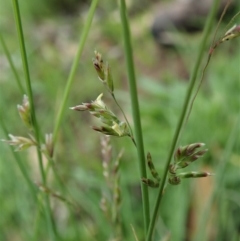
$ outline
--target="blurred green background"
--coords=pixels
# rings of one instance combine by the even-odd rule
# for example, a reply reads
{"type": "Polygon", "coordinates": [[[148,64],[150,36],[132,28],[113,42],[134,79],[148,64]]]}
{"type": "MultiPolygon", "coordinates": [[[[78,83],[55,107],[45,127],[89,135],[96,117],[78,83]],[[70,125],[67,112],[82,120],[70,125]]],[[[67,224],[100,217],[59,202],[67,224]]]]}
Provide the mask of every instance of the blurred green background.
{"type": "MultiPolygon", "coordinates": [[[[169,186],[164,197],[156,230],[156,240],[162,240],[183,241],[195,240],[196,235],[206,235],[205,240],[240,240],[240,140],[239,121],[233,134],[233,129],[239,119],[240,105],[240,40],[236,39],[222,45],[215,51],[193,108],[191,115],[180,140],[181,145],[197,142],[204,142],[209,150],[205,157],[186,169],[190,171],[210,171],[217,175],[203,179],[186,179],[178,186],[169,186]],[[209,211],[205,212],[208,201],[216,189],[220,191],[209,211]],[[198,220],[207,220],[202,228],[198,220]],[[227,162],[223,170],[220,169],[223,162],[227,162]],[[218,175],[223,178],[217,183],[218,175]]],[[[161,175],[180,113],[188,84],[188,79],[195,61],[202,33],[193,34],[179,33],[180,42],[175,50],[158,48],[150,32],[156,1],[142,1],[138,4],[129,1],[130,9],[130,23],[137,79],[145,152],[150,151],[157,169],[161,175]]],[[[75,55],[88,10],[90,1],[41,1],[19,0],[38,122],[43,134],[52,132],[57,112],[62,99],[71,65],[75,55]]],[[[92,131],[91,126],[99,123],[86,113],[77,113],[66,109],[65,115],[56,147],[56,170],[70,192],[81,208],[80,215],[57,199],[51,198],[54,216],[60,240],[114,240],[114,229],[105,217],[99,206],[102,194],[107,188],[103,175],[101,156],[100,134],[92,131]]],[[[110,0],[103,0],[99,3],[81,59],[68,102],[68,107],[95,100],[100,93],[104,93],[104,100],[118,116],[123,117],[98,79],[91,62],[96,49],[111,66],[117,98],[132,124],[131,109],[121,31],[121,26],[117,3],[110,0]]],[[[0,240],[14,241],[27,240],[50,240],[44,218],[37,222],[38,211],[11,149],[4,143],[0,143],[0,240]]],[[[121,179],[120,184],[122,195],[120,215],[122,226],[122,240],[134,240],[131,224],[133,226],[140,240],[143,234],[143,225],[139,174],[136,151],[129,138],[111,138],[114,158],[123,147],[124,153],[121,162],[121,179]]],[[[18,115],[16,106],[22,102],[22,96],[1,45],[0,48],[0,102],[1,118],[10,134],[26,136],[27,132],[18,115]]],[[[0,30],[24,86],[24,76],[11,2],[0,0],[0,30]]],[[[31,178],[32,182],[41,182],[37,160],[34,148],[17,154],[31,178]]],[[[52,190],[61,193],[50,172],[48,185],[52,190]]],[[[149,189],[152,210],[158,190],[149,189]]],[[[7,139],[1,127],[0,132],[0,139],[7,139]]],[[[219,36],[224,30],[224,23],[218,32],[219,36]]],[[[207,48],[202,69],[207,58],[207,48]]],[[[68,194],[63,195],[68,199],[68,194]]]]}

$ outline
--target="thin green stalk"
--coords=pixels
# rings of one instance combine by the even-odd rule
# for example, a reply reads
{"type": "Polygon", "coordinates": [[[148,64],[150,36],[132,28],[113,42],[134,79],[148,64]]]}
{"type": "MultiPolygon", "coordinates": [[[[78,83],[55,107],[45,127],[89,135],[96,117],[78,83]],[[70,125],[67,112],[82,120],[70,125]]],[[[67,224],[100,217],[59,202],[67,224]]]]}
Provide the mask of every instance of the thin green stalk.
{"type": "Polygon", "coordinates": [[[179,118],[178,124],[176,128],[175,132],[171,146],[165,166],[162,179],[161,180],[161,184],[159,188],[158,193],[157,199],[155,204],[153,214],[148,231],[147,237],[146,241],[151,241],[152,239],[153,232],[156,222],[162,197],[162,195],[165,184],[170,163],[171,163],[172,157],[176,148],[177,143],[181,132],[182,127],[183,127],[188,108],[191,98],[196,81],[198,72],[202,59],[204,55],[206,44],[208,37],[211,31],[211,29],[217,9],[219,5],[220,0],[214,0],[211,10],[209,15],[204,29],[203,36],[199,50],[196,62],[190,79],[190,83],[187,91],[183,106],[182,112],[179,118]]]}
{"type": "Polygon", "coordinates": [[[111,94],[113,99],[123,115],[129,129],[130,133],[129,137],[130,137],[132,141],[136,148],[136,146],[137,146],[135,141],[131,127],[129,122],[123,110],[119,104],[117,100],[118,99],[116,99],[114,94],[111,94]]]}
{"type": "MultiPolygon", "coordinates": [[[[140,173],[141,177],[147,177],[146,165],[145,158],[143,142],[142,132],[139,107],[137,91],[135,74],[134,67],[132,51],[131,40],[126,7],[125,0],[120,0],[120,11],[122,28],[123,34],[124,46],[126,58],[128,75],[130,90],[132,110],[136,140],[138,154],[140,173]]],[[[150,215],[149,204],[148,187],[141,182],[142,195],[143,207],[143,214],[144,220],[145,234],[147,234],[147,230],[149,225],[150,215]]]]}
{"type": "Polygon", "coordinates": [[[211,208],[213,204],[218,198],[218,197],[221,192],[224,182],[227,162],[230,158],[232,153],[233,148],[239,137],[239,131],[240,125],[239,127],[240,119],[240,111],[230,134],[226,145],[225,151],[222,157],[222,159],[216,168],[217,168],[216,172],[216,176],[215,180],[214,187],[208,200],[203,211],[200,216],[198,228],[194,239],[192,240],[197,241],[206,240],[204,236],[202,236],[206,233],[204,232],[206,223],[209,216],[208,214],[211,212],[211,208]]]}
{"type": "MultiPolygon", "coordinates": [[[[21,20],[19,7],[18,2],[18,0],[12,0],[15,19],[17,29],[20,48],[22,59],[23,68],[25,76],[26,85],[30,104],[31,114],[33,126],[37,143],[39,143],[40,137],[35,113],[35,109],[31,84],[29,69],[28,64],[27,57],[23,32],[21,20]]],[[[37,147],[40,169],[43,180],[44,183],[45,181],[45,176],[41,155],[40,151],[37,147]]]]}
{"type": "Polygon", "coordinates": [[[18,86],[22,94],[26,93],[25,92],[25,91],[21,83],[21,81],[16,69],[13,63],[11,56],[9,52],[6,44],[3,37],[2,36],[1,31],[0,34],[0,41],[3,47],[3,49],[4,51],[10,66],[12,70],[16,80],[18,86]]]}
{"type": "Polygon", "coordinates": [[[197,87],[197,89],[189,105],[189,107],[187,115],[185,122],[185,126],[188,121],[188,119],[191,113],[193,106],[194,103],[200,89],[202,85],[205,75],[207,69],[211,59],[213,52],[213,50],[217,48],[217,46],[222,42],[218,41],[215,43],[216,34],[217,34],[220,24],[221,23],[224,16],[231,2],[231,0],[228,0],[228,1],[221,15],[214,33],[212,42],[211,47],[211,51],[209,51],[207,61],[204,68],[203,69],[201,78],[197,87]]]}
{"type": "Polygon", "coordinates": [[[92,0],[92,1],[88,14],[85,25],[81,34],[81,37],[79,43],[78,50],[71,68],[70,72],[65,89],[62,102],[57,116],[55,125],[53,133],[53,143],[55,143],[60,126],[63,118],[64,112],[66,109],[67,102],[70,91],[74,78],[76,72],[79,65],[79,61],[82,54],[83,49],[89,32],[94,15],[98,0],[92,0]]]}
{"type": "MultiPolygon", "coordinates": [[[[40,144],[40,134],[37,122],[33,98],[33,94],[31,84],[29,69],[28,64],[26,51],[24,38],[21,20],[21,16],[19,7],[18,2],[18,0],[12,0],[13,8],[18,36],[20,48],[22,59],[23,68],[25,76],[26,85],[30,104],[32,122],[35,135],[36,142],[40,144]]],[[[56,231],[54,223],[51,214],[50,204],[48,196],[45,195],[45,199],[46,207],[44,210],[46,214],[47,223],[48,223],[49,232],[53,240],[55,240],[56,236],[56,231]]],[[[37,153],[40,170],[43,183],[46,184],[46,176],[44,171],[41,152],[39,148],[35,148],[37,149],[37,153]]]]}

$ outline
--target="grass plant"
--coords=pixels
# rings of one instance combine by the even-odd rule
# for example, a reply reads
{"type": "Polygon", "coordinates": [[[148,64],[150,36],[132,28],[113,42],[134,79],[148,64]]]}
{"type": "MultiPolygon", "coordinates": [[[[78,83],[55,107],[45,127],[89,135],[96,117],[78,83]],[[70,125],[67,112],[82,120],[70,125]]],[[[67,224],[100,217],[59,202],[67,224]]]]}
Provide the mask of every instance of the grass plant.
{"type": "MultiPolygon", "coordinates": [[[[171,80],[165,83],[157,81],[156,75],[148,78],[138,72],[138,65],[153,64],[149,58],[149,51],[142,48],[142,39],[149,42],[149,36],[136,37],[133,24],[135,16],[129,16],[125,0],[119,0],[118,4],[111,4],[106,0],[99,4],[97,0],[93,0],[80,18],[73,18],[69,21],[79,21],[80,42],[72,47],[67,41],[67,51],[62,47],[54,50],[31,42],[29,31],[36,26],[21,13],[18,0],[12,0],[12,8],[16,26],[17,38],[13,38],[9,29],[0,28],[0,42],[10,68],[3,77],[10,81],[1,88],[1,138],[5,144],[1,144],[0,174],[4,184],[0,186],[3,216],[0,218],[1,240],[135,240],[140,241],[171,240],[176,241],[193,240],[200,241],[205,229],[214,227],[206,222],[209,213],[216,207],[220,207],[219,217],[228,217],[229,222],[224,218],[219,218],[213,234],[205,233],[204,240],[211,240],[211,236],[236,240],[239,235],[239,219],[232,210],[240,210],[236,204],[239,197],[236,187],[239,182],[236,171],[229,175],[228,170],[237,166],[240,155],[239,132],[239,73],[237,61],[239,57],[239,51],[235,51],[235,45],[239,45],[240,27],[236,24],[210,46],[210,53],[206,52],[208,41],[213,32],[213,24],[220,0],[214,0],[200,41],[193,42],[192,51],[195,55],[189,60],[195,64],[187,70],[191,73],[189,82],[177,81],[177,77],[166,77],[171,80]],[[192,195],[196,194],[200,177],[209,178],[210,193],[200,212],[192,195]],[[45,63],[51,58],[62,58],[64,62],[71,60],[62,72],[45,63]],[[89,122],[94,123],[92,129],[103,135],[100,149],[96,133],[85,127],[89,122]],[[12,107],[21,101],[23,95],[22,104],[17,106],[20,117],[19,121],[15,121],[16,115],[12,107]],[[111,19],[102,15],[101,11],[107,11],[111,19]],[[88,112],[100,122],[96,122],[84,112],[88,112]],[[232,57],[228,54],[233,44],[234,48],[232,57]],[[128,112],[128,103],[131,104],[132,116],[128,112]],[[83,112],[76,114],[68,109],[71,104],[70,109],[83,112]],[[19,56],[13,55],[17,48],[20,52],[19,56]],[[16,148],[6,149],[6,143],[16,148]],[[196,171],[189,170],[189,165],[194,166],[196,171]],[[56,82],[54,75],[63,78],[56,82]],[[204,57],[209,58],[204,68],[204,57]],[[73,49],[74,55],[66,56],[73,49]],[[195,161],[201,157],[205,157],[203,161],[195,161]],[[231,40],[228,45],[223,45],[227,40],[231,40]],[[95,56],[91,62],[91,57],[95,50],[95,56]],[[152,174],[153,179],[149,178],[148,171],[152,174]],[[205,142],[208,149],[202,149],[205,142]],[[192,221],[194,214],[199,216],[192,221]],[[204,83],[206,77],[210,83],[204,83]],[[99,157],[100,151],[102,156],[102,162],[99,157]],[[39,164],[36,168],[35,158],[39,164]],[[227,60],[227,68],[223,69],[227,60]],[[39,81],[43,76],[47,79],[39,81]],[[226,229],[220,229],[226,224],[226,229]],[[97,50],[102,49],[100,54],[97,50]]],[[[55,42],[62,46],[64,39],[61,34],[61,40],[56,37],[55,42]]],[[[190,46],[180,51],[189,51],[190,46]]],[[[237,13],[232,20],[239,19],[237,13]]],[[[152,53],[156,52],[152,46],[152,53]]],[[[75,38],[75,32],[71,37],[75,38]]]]}

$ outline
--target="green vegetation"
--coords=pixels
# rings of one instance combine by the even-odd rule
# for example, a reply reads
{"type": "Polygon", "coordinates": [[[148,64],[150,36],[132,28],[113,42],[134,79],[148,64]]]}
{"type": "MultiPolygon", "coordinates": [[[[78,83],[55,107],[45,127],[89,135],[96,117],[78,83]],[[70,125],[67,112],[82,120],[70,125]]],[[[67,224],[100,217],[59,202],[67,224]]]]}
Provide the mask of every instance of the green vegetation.
{"type": "MultiPolygon", "coordinates": [[[[158,49],[150,35],[149,26],[151,19],[151,4],[147,4],[145,10],[136,7],[129,17],[125,14],[125,1],[121,0],[118,4],[111,0],[82,2],[72,16],[55,11],[53,1],[19,2],[19,14],[17,0],[10,2],[0,0],[0,106],[1,114],[0,139],[9,140],[12,134],[12,142],[21,141],[23,151],[17,152],[2,141],[0,147],[0,240],[12,241],[45,240],[127,240],[170,240],[174,241],[199,240],[237,241],[240,236],[240,195],[239,191],[240,145],[240,74],[239,70],[240,42],[239,37],[217,45],[212,55],[187,122],[183,109],[186,93],[193,97],[201,78],[214,34],[211,25],[213,11],[203,34],[179,34],[181,41],[175,50],[158,49]],[[91,59],[96,58],[95,50],[101,53],[104,63],[108,63],[107,70],[98,72],[91,59]],[[200,148],[204,142],[208,151],[191,152],[191,158],[184,160],[184,154],[191,143],[201,143],[194,148],[200,148]],[[173,161],[173,153],[179,149],[172,171],[169,175],[169,161],[173,161]],[[91,113],[73,111],[68,108],[78,105],[91,113]],[[180,185],[168,185],[165,189],[165,178],[172,178],[171,183],[176,184],[181,179],[180,185]],[[103,134],[92,130],[92,125],[96,131],[115,135],[109,138],[103,138],[103,134]],[[214,173],[213,177],[195,178],[190,177],[203,177],[207,173],[214,173]],[[178,168],[184,168],[182,174],[175,174],[178,168]],[[196,153],[202,158],[194,163],[196,153]],[[99,77],[108,78],[107,82],[99,81],[99,77]],[[102,101],[96,97],[103,93],[102,101]],[[22,140],[19,135],[30,139],[22,140]],[[153,210],[156,218],[152,220],[153,210]]],[[[223,23],[216,34],[221,39],[226,31],[223,23]]],[[[239,15],[233,21],[239,24],[239,15]]]]}

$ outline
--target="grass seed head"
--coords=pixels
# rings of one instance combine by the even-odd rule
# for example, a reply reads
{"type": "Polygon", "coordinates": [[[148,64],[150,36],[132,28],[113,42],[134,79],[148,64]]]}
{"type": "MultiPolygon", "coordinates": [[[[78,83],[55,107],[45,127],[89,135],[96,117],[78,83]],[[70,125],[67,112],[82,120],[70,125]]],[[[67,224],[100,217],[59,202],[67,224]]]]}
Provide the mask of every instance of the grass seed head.
{"type": "Polygon", "coordinates": [[[15,152],[16,151],[21,151],[26,149],[32,146],[35,146],[36,145],[35,138],[34,140],[33,136],[29,135],[29,138],[19,136],[15,136],[11,134],[9,134],[10,140],[1,140],[4,142],[8,143],[9,145],[16,146],[15,152]]]}
{"type": "Polygon", "coordinates": [[[27,96],[25,94],[23,97],[22,105],[17,105],[17,108],[20,116],[23,122],[27,127],[28,128],[31,130],[32,128],[32,120],[31,115],[30,104],[27,96]]]}

